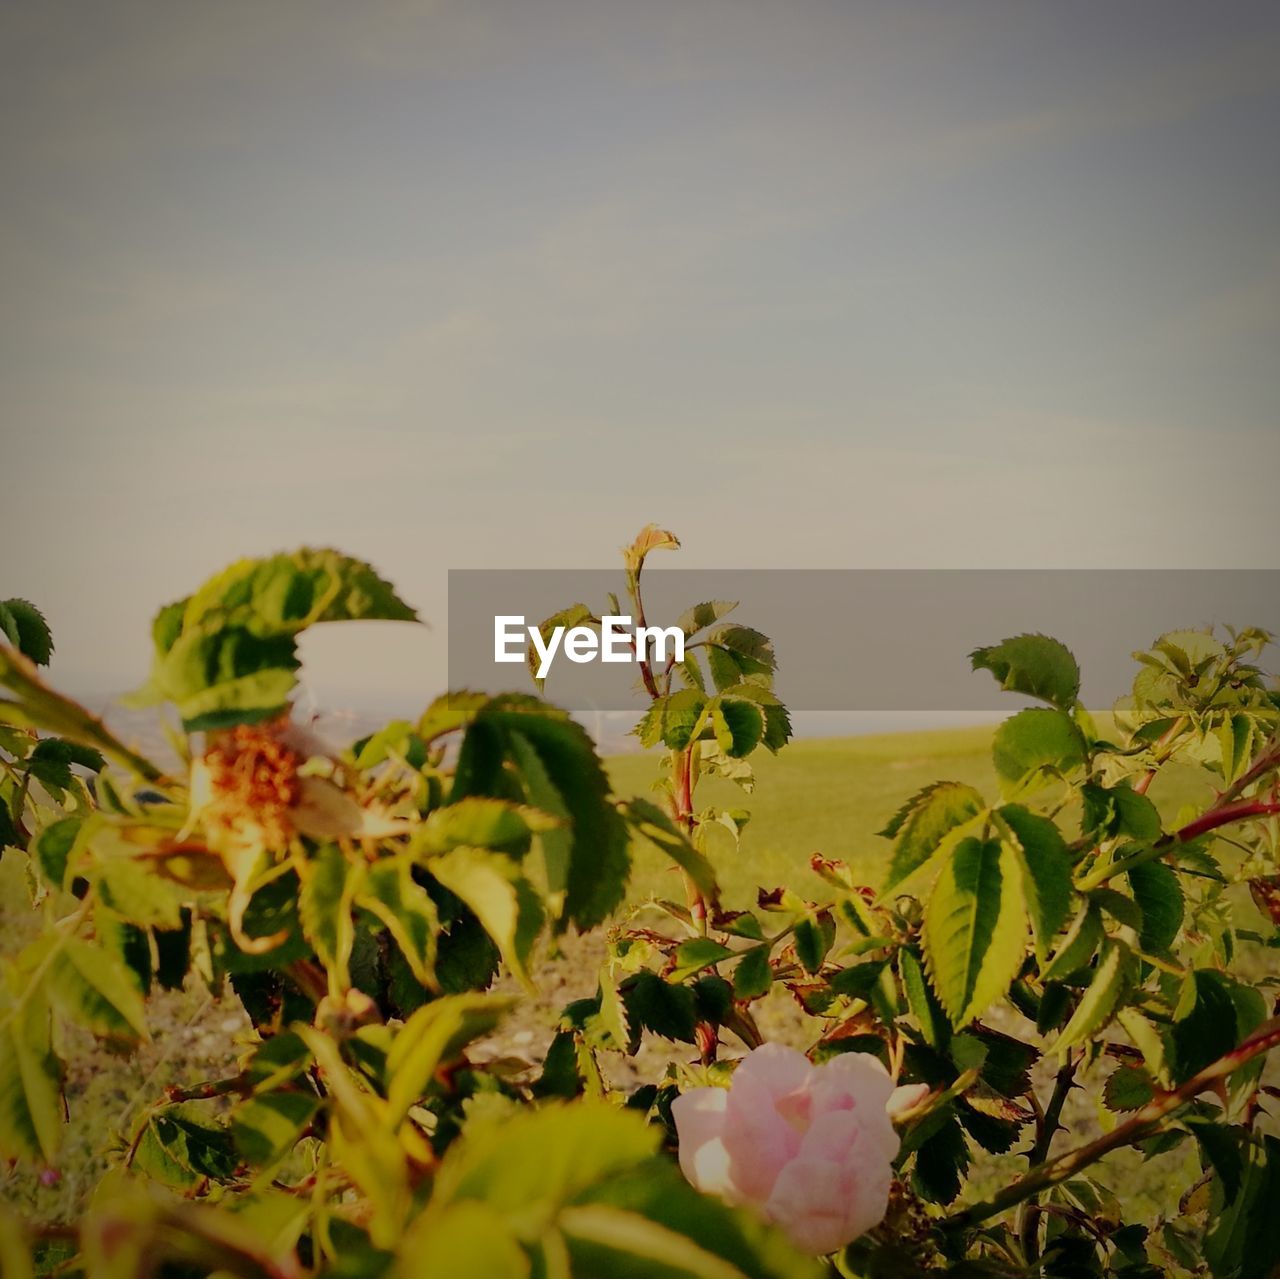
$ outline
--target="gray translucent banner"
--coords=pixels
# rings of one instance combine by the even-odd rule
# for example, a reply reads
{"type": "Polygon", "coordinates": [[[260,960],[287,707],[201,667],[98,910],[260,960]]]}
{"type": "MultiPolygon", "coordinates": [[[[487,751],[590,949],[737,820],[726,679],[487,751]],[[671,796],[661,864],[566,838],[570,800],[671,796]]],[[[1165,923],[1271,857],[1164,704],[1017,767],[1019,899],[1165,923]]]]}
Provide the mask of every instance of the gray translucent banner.
{"type": "MultiPolygon", "coordinates": [[[[1254,626],[1280,633],[1280,570],[648,570],[642,580],[647,624],[669,627],[688,606],[707,600],[739,601],[725,621],[752,627],[773,639],[778,665],[775,689],[792,711],[953,712],[978,713],[1009,709],[1012,703],[989,673],[970,670],[970,651],[1027,631],[1058,637],[1074,651],[1083,672],[1082,700],[1093,709],[1105,709],[1129,692],[1137,667],[1131,654],[1169,630],[1254,626]]],[[[576,602],[599,616],[610,611],[609,592],[619,595],[622,614],[630,614],[621,573],[610,570],[454,570],[449,572],[449,687],[490,692],[534,689],[527,666],[495,661],[495,618],[521,616],[532,626],[576,602]]],[[[645,700],[637,691],[638,667],[628,663],[569,662],[561,652],[553,661],[545,688],[546,698],[577,712],[640,710],[645,700]]],[[[1274,671],[1274,650],[1264,653],[1263,666],[1274,671]]]]}

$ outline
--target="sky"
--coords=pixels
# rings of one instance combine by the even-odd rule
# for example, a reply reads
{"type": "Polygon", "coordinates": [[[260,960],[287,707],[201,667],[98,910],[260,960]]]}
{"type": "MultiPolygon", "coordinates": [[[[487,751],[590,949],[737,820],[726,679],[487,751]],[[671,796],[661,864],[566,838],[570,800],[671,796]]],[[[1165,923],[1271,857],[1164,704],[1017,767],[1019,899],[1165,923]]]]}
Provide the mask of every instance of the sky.
{"type": "Polygon", "coordinates": [[[1141,0],[1126,3],[579,0],[147,3],[0,5],[0,505],[5,525],[0,592],[40,603],[56,630],[55,681],[82,692],[131,688],[146,674],[150,615],[232,559],[307,544],[333,545],[372,561],[434,625],[330,627],[307,642],[308,671],[321,700],[436,692],[443,682],[447,569],[604,566],[647,520],[679,533],[684,567],[1279,567],[1276,481],[1280,466],[1280,5],[1141,0]]]}

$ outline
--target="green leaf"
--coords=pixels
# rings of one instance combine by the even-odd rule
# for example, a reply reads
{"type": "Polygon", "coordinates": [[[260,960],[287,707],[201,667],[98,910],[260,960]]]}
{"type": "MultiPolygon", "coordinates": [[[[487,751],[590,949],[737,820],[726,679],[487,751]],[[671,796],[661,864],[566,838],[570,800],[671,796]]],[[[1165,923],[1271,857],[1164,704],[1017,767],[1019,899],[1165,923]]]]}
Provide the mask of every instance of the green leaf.
{"type": "Polygon", "coordinates": [[[476,993],[443,996],[423,1006],[411,1016],[394,1040],[387,1059],[387,1098],[393,1122],[398,1122],[423,1095],[440,1066],[452,1064],[467,1045],[491,1031],[516,1003],[515,998],[476,993]]]}
{"type": "Polygon", "coordinates": [[[120,917],[140,926],[174,930],[181,926],[181,900],[176,886],[151,871],[137,860],[126,856],[114,856],[101,861],[95,878],[101,899],[120,917]]]}
{"type": "Polygon", "coordinates": [[[1131,951],[1123,942],[1107,937],[1103,942],[1094,974],[1073,1015],[1056,1041],[1055,1048],[1060,1053],[1093,1037],[1108,1023],[1132,980],[1135,964],[1131,951]]]}
{"type": "Polygon", "coordinates": [[[644,798],[634,798],[627,802],[624,810],[631,827],[677,864],[706,898],[715,901],[719,892],[714,870],[710,861],[691,844],[681,829],[656,805],[644,798]]]}
{"type": "Polygon", "coordinates": [[[491,700],[476,716],[464,739],[456,770],[453,801],[475,794],[489,794],[504,798],[520,798],[544,812],[568,818],[567,827],[548,830],[538,836],[548,868],[548,881],[552,891],[562,884],[563,897],[557,921],[560,927],[570,921],[585,929],[599,924],[624,898],[629,867],[627,826],[610,799],[608,778],[587,732],[566,714],[531,696],[509,695],[491,700]],[[510,794],[514,774],[523,794],[510,794]]]}
{"type": "Polygon", "coordinates": [[[665,1276],[678,1279],[746,1279],[744,1271],[700,1247],[685,1235],[669,1229],[643,1216],[606,1205],[583,1205],[564,1209],[559,1218],[560,1228],[569,1242],[570,1249],[583,1264],[583,1273],[594,1274],[665,1276]]]}
{"type": "Polygon", "coordinates": [[[428,816],[413,840],[414,851],[428,854],[442,852],[462,845],[496,849],[519,855],[524,852],[531,835],[549,830],[561,824],[558,818],[535,808],[492,797],[470,796],[435,809],[428,816]]]}
{"type": "Polygon", "coordinates": [[[383,858],[369,867],[356,898],[356,904],[374,914],[389,930],[414,977],[422,986],[434,986],[437,937],[440,925],[436,908],[427,891],[413,880],[410,862],[404,858],[383,858]]]}
{"type": "Polygon", "coordinates": [[[349,964],[355,939],[355,927],[352,913],[355,896],[362,882],[363,868],[356,866],[337,844],[324,844],[318,848],[307,864],[307,872],[301,886],[298,908],[303,934],[344,991],[350,984],[349,964]]]}
{"type": "Polygon", "coordinates": [[[436,1178],[434,1197],[440,1204],[480,1198],[501,1212],[528,1214],[540,1208],[538,1215],[545,1222],[559,1206],[567,1203],[610,1174],[630,1167],[654,1154],[660,1135],[639,1116],[601,1101],[582,1101],[567,1105],[550,1104],[536,1110],[524,1109],[469,1126],[463,1139],[449,1150],[436,1178]]]}
{"type": "Polygon", "coordinates": [[[1027,694],[1066,710],[1071,708],[1078,699],[1080,688],[1080,670],[1072,653],[1061,642],[1040,634],[1024,634],[1004,640],[1000,645],[977,649],[970,654],[972,669],[988,669],[1004,689],[1027,694]]]}
{"type": "Polygon", "coordinates": [[[738,683],[725,686],[720,693],[721,702],[736,701],[747,701],[758,707],[763,717],[763,729],[760,741],[772,753],[776,753],[791,739],[792,727],[788,711],[774,692],[758,683],[738,683]]]}
{"type": "Polygon", "coordinates": [[[1247,1142],[1244,1148],[1243,1169],[1238,1193],[1213,1217],[1204,1241],[1203,1255],[1216,1279],[1271,1279],[1280,1250],[1280,1215],[1273,1208],[1280,1199],[1280,1140],[1270,1135],[1247,1142]]]}
{"type": "Polygon", "coordinates": [[[1066,713],[1056,709],[1032,708],[1020,712],[1002,723],[996,732],[993,743],[993,762],[1007,793],[1033,782],[1046,772],[1066,774],[1083,764],[1085,756],[1084,741],[1076,725],[1066,713]]]}
{"type": "Polygon", "coordinates": [[[926,1043],[932,1048],[939,1049],[944,1048],[950,1036],[950,1027],[946,1020],[945,1014],[925,979],[924,969],[915,951],[904,947],[899,952],[899,969],[909,1012],[916,1018],[926,1043]]]}
{"type": "Polygon", "coordinates": [[[247,1162],[260,1166],[273,1164],[290,1153],[320,1107],[320,1099],[307,1091],[272,1091],[251,1099],[234,1112],[231,1129],[236,1148],[247,1162]]]}
{"type": "Polygon", "coordinates": [[[37,666],[45,666],[49,664],[54,647],[50,629],[44,616],[38,608],[24,599],[11,598],[0,602],[0,631],[10,644],[37,666]]]}
{"type": "Polygon", "coordinates": [[[1181,928],[1184,911],[1184,899],[1182,889],[1176,873],[1165,863],[1154,860],[1131,867],[1127,875],[1130,887],[1142,913],[1142,923],[1139,938],[1140,948],[1147,953],[1161,954],[1171,947],[1181,928]]]}
{"type": "Polygon", "coordinates": [[[1119,1010],[1115,1018],[1142,1054],[1147,1071],[1163,1088],[1170,1088],[1172,1084],[1172,1075],[1169,1067],[1168,1052],[1164,1037],[1155,1025],[1134,1008],[1127,1007],[1119,1010]]]}
{"type": "Polygon", "coordinates": [[[1107,1078],[1103,1091],[1104,1101],[1108,1109],[1118,1113],[1124,1113],[1138,1110],[1154,1098],[1154,1086],[1151,1077],[1146,1070],[1130,1066],[1121,1066],[1107,1078]]]}
{"type": "Polygon", "coordinates": [[[535,891],[509,858],[486,850],[460,847],[431,860],[428,868],[433,877],[457,896],[473,911],[498,948],[511,971],[526,987],[533,988],[526,963],[543,921],[542,906],[535,891]]]}
{"type": "Polygon", "coordinates": [[[1019,870],[1009,850],[997,841],[969,838],[962,840],[946,860],[925,908],[923,938],[926,964],[932,984],[954,1027],[964,1026],[1005,993],[1021,965],[1026,945],[1026,913],[1019,870]]]}
{"type": "Polygon", "coordinates": [[[751,1000],[767,994],[772,984],[772,972],[767,945],[759,945],[745,952],[735,967],[733,981],[735,998],[741,1000],[751,1000]]]}
{"type": "Polygon", "coordinates": [[[1236,1006],[1231,996],[1232,980],[1215,970],[1202,969],[1186,976],[1172,1026],[1172,1039],[1179,1080],[1186,1079],[1233,1049],[1239,1039],[1236,1006]]]}
{"type": "Polygon", "coordinates": [[[963,1132],[953,1113],[943,1120],[937,1131],[921,1144],[916,1153],[912,1179],[913,1188],[926,1202],[946,1204],[954,1200],[960,1192],[962,1178],[968,1170],[970,1158],[963,1132]]]}
{"type": "Polygon", "coordinates": [[[217,1181],[230,1179],[238,1162],[229,1131],[196,1103],[183,1102],[160,1107],[150,1112],[143,1121],[140,1134],[135,1135],[132,1165],[152,1179],[177,1190],[190,1190],[200,1185],[206,1178],[217,1181]]]}
{"type": "Polygon", "coordinates": [[[643,971],[626,980],[622,988],[629,1023],[633,1029],[646,1029],[665,1038],[690,1043],[694,1041],[696,1018],[696,1001],[693,991],[687,986],[669,983],[655,973],[643,971]]]}
{"type": "Polygon", "coordinates": [[[46,882],[52,887],[60,889],[65,888],[70,855],[82,828],[82,818],[72,816],[58,820],[45,827],[35,838],[31,846],[31,851],[46,882]]]}
{"type": "Polygon", "coordinates": [[[393,1274],[402,1279],[417,1275],[463,1276],[470,1275],[485,1279],[528,1279],[532,1272],[529,1258],[518,1242],[511,1228],[498,1212],[482,1202],[463,1201],[439,1210],[429,1210],[420,1216],[408,1233],[400,1250],[402,1263],[393,1274]]]}
{"type": "Polygon", "coordinates": [[[368,565],[332,550],[302,549],[294,553],[238,562],[206,582],[193,596],[161,610],[153,626],[156,653],[148,686],[137,695],[134,702],[174,701],[188,731],[262,719],[281,712],[293,690],[297,663],[295,636],[318,622],[382,619],[414,621],[417,616],[368,565]]]}
{"type": "Polygon", "coordinates": [[[713,600],[697,604],[686,610],[677,620],[676,625],[689,637],[720,620],[738,606],[736,601],[713,600]]]}
{"type": "Polygon", "coordinates": [[[749,754],[761,741],[764,731],[764,717],[762,709],[747,700],[727,698],[722,695],[709,704],[712,729],[717,743],[722,751],[731,758],[740,758],[749,754]]]}
{"type": "Polygon", "coordinates": [[[709,938],[698,937],[681,943],[676,949],[674,957],[675,965],[670,975],[669,981],[679,982],[691,975],[722,960],[732,957],[735,952],[729,948],[709,938]]]}
{"type": "Polygon", "coordinates": [[[59,1063],[51,1048],[49,1008],[45,999],[38,992],[28,995],[23,1003],[0,1010],[0,1158],[53,1165],[62,1135],[62,1111],[59,1063]]]}
{"type": "Polygon", "coordinates": [[[1046,982],[1060,980],[1086,966],[1091,959],[1104,934],[1100,911],[1097,905],[1090,900],[1080,911],[1048,965],[1042,966],[1042,977],[1046,982]]]}
{"type": "Polygon", "coordinates": [[[634,731],[645,747],[652,747],[661,742],[670,749],[679,751],[686,748],[702,721],[707,699],[698,689],[687,688],[654,701],[634,731]]]}
{"type": "Polygon", "coordinates": [[[829,912],[818,913],[810,912],[797,920],[794,926],[793,937],[796,954],[801,966],[807,973],[814,974],[819,971],[834,941],[835,933],[834,925],[829,912]]]}
{"type": "MultiPolygon", "coordinates": [[[[575,603],[553,614],[538,624],[538,630],[545,644],[550,640],[551,636],[557,627],[562,627],[566,630],[581,626],[599,626],[600,620],[585,604],[575,603]]],[[[545,685],[545,679],[538,677],[537,672],[540,661],[535,645],[529,644],[527,652],[527,666],[536,686],[541,690],[545,685]]]]}
{"type": "Polygon", "coordinates": [[[147,1037],[144,1008],[140,994],[123,962],[104,948],[74,937],[52,941],[45,985],[51,1005],[66,1019],[100,1037],[131,1042],[147,1037]]]}
{"type": "Polygon", "coordinates": [[[1071,859],[1065,843],[1055,823],[1018,805],[1007,805],[998,810],[997,817],[1011,837],[1010,844],[1021,879],[1022,890],[1027,906],[1038,960],[1043,967],[1051,941],[1067,918],[1073,894],[1071,859]]]}
{"type": "Polygon", "coordinates": [[[946,837],[953,831],[972,822],[985,811],[985,803],[979,792],[966,784],[955,782],[937,782],[925,788],[909,799],[880,833],[884,837],[896,840],[892,861],[882,895],[886,896],[932,859],[940,850],[946,837]]]}

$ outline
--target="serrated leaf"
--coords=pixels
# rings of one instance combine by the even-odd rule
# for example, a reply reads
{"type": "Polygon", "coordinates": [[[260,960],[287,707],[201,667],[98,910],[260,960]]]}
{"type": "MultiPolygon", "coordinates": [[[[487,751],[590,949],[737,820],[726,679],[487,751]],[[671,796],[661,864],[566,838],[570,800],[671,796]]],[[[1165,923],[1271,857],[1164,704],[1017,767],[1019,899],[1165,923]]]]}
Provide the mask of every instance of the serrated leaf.
{"type": "Polygon", "coordinates": [[[931,1047],[937,1049],[944,1047],[950,1036],[950,1028],[943,1011],[926,980],[923,966],[914,951],[904,947],[899,952],[899,968],[909,1013],[916,1018],[926,1043],[931,1047]]]}
{"type": "MultiPolygon", "coordinates": [[[[537,628],[545,646],[550,640],[553,633],[558,627],[567,630],[580,626],[598,626],[601,622],[586,605],[579,602],[571,605],[553,614],[539,623],[537,628]]],[[[527,663],[530,674],[539,690],[545,688],[545,678],[540,678],[537,673],[541,662],[535,645],[530,643],[527,652],[527,663]]]]}
{"type": "Polygon", "coordinates": [[[681,614],[675,623],[684,633],[687,638],[693,636],[696,632],[714,624],[732,611],[737,607],[737,601],[713,600],[694,605],[681,614]]]}
{"type": "Polygon", "coordinates": [[[37,607],[24,599],[11,598],[0,602],[0,631],[10,644],[37,666],[48,666],[54,649],[51,632],[45,617],[37,607]]]}
{"type": "Polygon", "coordinates": [[[157,651],[148,685],[135,696],[134,705],[169,699],[176,704],[188,731],[256,721],[281,713],[293,689],[297,664],[295,636],[315,623],[348,620],[416,620],[416,615],[369,565],[332,550],[302,549],[293,553],[240,561],[210,579],[191,596],[160,611],[152,628],[157,651]]]}
{"type": "Polygon", "coordinates": [[[412,841],[415,852],[432,854],[463,845],[496,849],[516,854],[522,854],[531,835],[549,830],[563,823],[558,817],[532,807],[493,797],[471,796],[437,808],[429,814],[412,841]]]}
{"type": "Polygon", "coordinates": [[[392,1122],[398,1122],[423,1095],[440,1066],[452,1063],[467,1045],[491,1031],[516,1002],[515,998],[476,993],[442,996],[425,1005],[411,1016],[394,1040],[387,1059],[387,1097],[392,1122]]]}
{"type": "Polygon", "coordinates": [[[772,986],[772,973],[768,946],[759,945],[745,952],[735,967],[733,982],[735,999],[750,1000],[766,995],[772,986]]]}
{"type": "Polygon", "coordinates": [[[688,986],[669,983],[656,974],[644,970],[623,982],[622,991],[632,1028],[646,1029],[663,1037],[684,1042],[693,1042],[696,1020],[696,1003],[694,993],[688,986]]]}
{"type": "Polygon", "coordinates": [[[650,748],[661,742],[672,750],[682,750],[686,748],[703,719],[703,713],[707,705],[707,698],[697,689],[687,688],[654,701],[634,731],[645,747],[650,748]]]}
{"type": "Polygon", "coordinates": [[[1048,964],[1041,969],[1044,982],[1057,981],[1069,976],[1089,963],[1103,938],[1104,933],[1099,907],[1092,902],[1087,902],[1080,911],[1048,964]]]}
{"type": "Polygon", "coordinates": [[[217,1120],[195,1103],[183,1102],[160,1107],[150,1112],[143,1121],[140,1133],[134,1139],[132,1165],[152,1179],[177,1190],[192,1190],[206,1179],[226,1180],[233,1174],[237,1161],[230,1134],[217,1120]]]}
{"type": "Polygon", "coordinates": [[[433,986],[435,981],[436,938],[440,925],[435,905],[426,890],[414,881],[408,860],[399,858],[385,858],[370,866],[355,898],[358,905],[374,914],[389,930],[414,977],[423,986],[433,986]]]}
{"type": "Polygon", "coordinates": [[[113,856],[100,862],[95,878],[100,897],[117,915],[133,924],[171,930],[181,926],[181,900],[175,885],[150,871],[146,865],[128,856],[113,856]]]}
{"type": "Polygon", "coordinates": [[[740,699],[728,699],[722,696],[713,701],[709,707],[712,730],[716,741],[722,751],[731,758],[745,757],[759,744],[764,732],[764,716],[762,710],[751,702],[740,699]]]}
{"type": "Polygon", "coordinates": [[[247,1163],[262,1166],[275,1163],[290,1153],[320,1107],[320,1099],[309,1092],[280,1090],[265,1093],[250,1100],[235,1110],[230,1130],[236,1147],[247,1163]]]}
{"type": "Polygon", "coordinates": [[[1056,709],[1032,708],[1020,712],[1001,724],[993,739],[993,762],[1007,794],[1033,782],[1046,771],[1065,774],[1079,767],[1085,758],[1084,742],[1077,726],[1066,713],[1056,709]]]}
{"type": "Polygon", "coordinates": [[[1145,1069],[1122,1065],[1107,1078],[1103,1091],[1104,1102],[1108,1109],[1118,1113],[1125,1113],[1138,1110],[1154,1098],[1154,1087],[1152,1079],[1145,1069]]]}
{"type": "Polygon", "coordinates": [[[1117,1014],[1117,1021],[1142,1054],[1147,1071],[1164,1089],[1172,1085],[1167,1049],[1163,1036],[1156,1026],[1134,1008],[1123,1008],[1117,1014]]]}
{"type": "Polygon", "coordinates": [[[939,852],[945,838],[953,831],[972,822],[985,811],[985,803],[979,792],[966,784],[955,782],[939,782],[926,787],[911,798],[879,833],[886,838],[896,838],[893,857],[882,895],[886,895],[905,881],[939,852]]]}
{"type": "Polygon", "coordinates": [[[820,970],[834,940],[835,930],[829,911],[819,914],[809,912],[796,920],[793,931],[793,940],[797,958],[806,973],[815,974],[820,970]]]}
{"type": "Polygon", "coordinates": [[[60,889],[66,887],[67,869],[70,856],[82,829],[82,818],[72,816],[60,819],[45,827],[32,841],[31,850],[45,880],[52,887],[60,889]]]}
{"type": "Polygon", "coordinates": [[[1067,917],[1073,895],[1071,859],[1065,843],[1057,827],[1051,820],[1032,813],[1020,805],[1007,805],[997,811],[997,817],[1011,836],[1010,845],[1021,877],[1022,891],[1027,905],[1038,962],[1043,966],[1050,944],[1067,917]]]}
{"type": "Polygon", "coordinates": [[[128,970],[120,959],[105,949],[79,938],[69,937],[56,942],[50,955],[45,985],[50,1003],[66,1019],[102,1038],[132,1042],[148,1037],[142,1000],[128,970]]]}
{"type": "Polygon", "coordinates": [[[932,984],[954,1027],[964,1026],[1006,992],[1021,964],[1026,948],[1027,924],[1019,872],[1008,849],[998,842],[970,837],[961,841],[945,861],[925,908],[923,935],[926,964],[932,984]]]}
{"type": "Polygon", "coordinates": [[[1022,693],[1047,701],[1063,709],[1070,709],[1078,699],[1080,688],[1080,671],[1074,655],[1061,642],[1040,634],[1024,634],[1004,640],[1000,645],[978,649],[970,654],[973,670],[988,669],[1004,689],[1022,693]]]}
{"type": "Polygon", "coordinates": [[[676,949],[674,957],[674,966],[669,978],[670,982],[680,982],[689,976],[724,959],[732,957],[734,953],[731,949],[709,938],[701,937],[682,942],[676,949]]]}
{"type": "Polygon", "coordinates": [[[464,902],[475,914],[499,950],[514,976],[528,988],[533,987],[526,963],[543,921],[543,911],[536,892],[508,857],[486,850],[461,847],[432,859],[428,865],[431,875],[464,902]]]}
{"type": "Polygon", "coordinates": [[[1053,1046],[1060,1053],[1096,1035],[1110,1020],[1130,983],[1135,965],[1131,950],[1122,942],[1109,937],[1103,941],[1092,980],[1082,996],[1075,1012],[1053,1046]]]}
{"type": "Polygon", "coordinates": [[[62,1108],[59,1064],[51,1046],[48,1004],[39,992],[33,992],[20,1004],[0,1010],[0,1158],[53,1165],[62,1136],[62,1108]]]}
{"type": "Polygon", "coordinates": [[[713,867],[710,861],[691,844],[683,832],[664,812],[651,802],[642,798],[635,798],[627,802],[625,810],[630,826],[678,865],[707,899],[716,900],[719,891],[713,867]]]}
{"type": "Polygon", "coordinates": [[[1139,937],[1140,948],[1147,953],[1160,954],[1168,950],[1178,936],[1184,915],[1184,897],[1177,875],[1168,865],[1158,861],[1150,861],[1130,868],[1127,877],[1134,897],[1142,912],[1142,921],[1139,937]]]}
{"type": "Polygon", "coordinates": [[[308,863],[305,877],[302,882],[298,906],[303,933],[322,962],[344,990],[350,985],[349,965],[355,938],[353,903],[363,879],[364,868],[352,862],[337,844],[324,844],[319,847],[308,863]]]}

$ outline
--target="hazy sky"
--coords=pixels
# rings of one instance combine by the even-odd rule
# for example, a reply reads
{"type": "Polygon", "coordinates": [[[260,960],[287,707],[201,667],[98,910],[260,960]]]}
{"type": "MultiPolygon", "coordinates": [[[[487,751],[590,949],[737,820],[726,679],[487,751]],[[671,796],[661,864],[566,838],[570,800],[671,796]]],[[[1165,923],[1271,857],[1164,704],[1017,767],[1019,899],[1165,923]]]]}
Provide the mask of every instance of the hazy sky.
{"type": "Polygon", "coordinates": [[[684,537],[686,566],[1278,566],[1280,428],[1280,6],[1273,3],[710,2],[302,3],[45,3],[0,6],[0,458],[5,558],[0,594],[27,595],[49,611],[60,644],[55,676],[78,688],[130,686],[145,672],[150,614],[233,557],[319,541],[371,558],[437,626],[325,636],[310,652],[322,696],[421,684],[425,696],[443,679],[445,571],[450,567],[603,565],[650,518],[684,537]]]}

